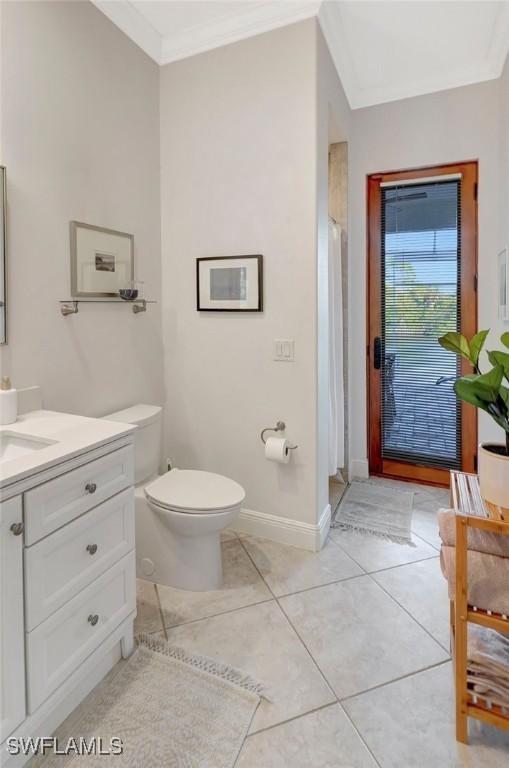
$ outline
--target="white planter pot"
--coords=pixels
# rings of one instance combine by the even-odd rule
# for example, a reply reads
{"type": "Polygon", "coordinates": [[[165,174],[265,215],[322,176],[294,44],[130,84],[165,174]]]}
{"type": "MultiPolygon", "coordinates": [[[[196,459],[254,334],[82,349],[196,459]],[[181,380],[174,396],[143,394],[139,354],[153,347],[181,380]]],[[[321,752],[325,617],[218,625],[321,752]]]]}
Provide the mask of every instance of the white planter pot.
{"type": "Polygon", "coordinates": [[[502,444],[491,443],[479,444],[479,476],[480,494],[483,499],[496,505],[502,507],[509,509],[509,457],[494,452],[487,449],[489,447],[503,447],[502,444]]]}

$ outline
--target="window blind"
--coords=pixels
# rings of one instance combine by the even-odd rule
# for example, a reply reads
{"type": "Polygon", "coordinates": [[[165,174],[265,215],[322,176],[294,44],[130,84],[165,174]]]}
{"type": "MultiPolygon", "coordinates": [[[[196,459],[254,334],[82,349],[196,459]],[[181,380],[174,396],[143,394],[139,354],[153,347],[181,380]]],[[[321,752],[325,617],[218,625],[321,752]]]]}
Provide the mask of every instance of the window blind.
{"type": "Polygon", "coordinates": [[[442,349],[437,340],[441,334],[460,329],[461,232],[460,210],[461,179],[382,187],[382,328],[381,347],[382,417],[382,454],[384,458],[443,468],[461,468],[461,407],[453,391],[454,380],[459,373],[459,362],[455,355],[442,349]]]}

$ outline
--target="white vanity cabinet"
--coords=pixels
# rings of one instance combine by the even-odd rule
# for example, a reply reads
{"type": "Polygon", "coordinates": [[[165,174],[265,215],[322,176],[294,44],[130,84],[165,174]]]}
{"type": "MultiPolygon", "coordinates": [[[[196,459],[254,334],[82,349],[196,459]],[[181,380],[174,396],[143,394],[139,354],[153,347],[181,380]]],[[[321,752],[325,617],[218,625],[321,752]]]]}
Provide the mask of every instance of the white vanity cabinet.
{"type": "Polygon", "coordinates": [[[0,504],[0,642],[1,658],[0,681],[0,743],[25,719],[24,619],[23,584],[23,530],[22,499],[20,495],[0,504]]]}
{"type": "Polygon", "coordinates": [[[2,499],[0,507],[0,663],[0,765],[19,767],[29,759],[8,753],[10,739],[49,736],[120,658],[128,656],[133,648],[133,624],[136,611],[136,589],[134,539],[134,447],[128,426],[119,438],[73,455],[0,488],[2,499]]]}

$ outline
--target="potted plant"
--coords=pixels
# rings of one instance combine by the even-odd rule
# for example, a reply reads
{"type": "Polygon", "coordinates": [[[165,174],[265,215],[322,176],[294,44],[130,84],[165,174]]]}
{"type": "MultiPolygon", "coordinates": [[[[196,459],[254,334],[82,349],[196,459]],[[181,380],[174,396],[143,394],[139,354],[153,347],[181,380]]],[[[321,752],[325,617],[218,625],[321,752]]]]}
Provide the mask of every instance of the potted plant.
{"type": "MultiPolygon", "coordinates": [[[[461,334],[454,332],[447,333],[438,339],[443,348],[460,355],[470,362],[474,370],[473,374],[462,376],[455,381],[454,390],[458,398],[487,412],[505,432],[505,443],[481,443],[479,447],[479,479],[481,496],[485,500],[502,507],[509,508],[509,352],[498,350],[488,351],[487,355],[492,368],[487,373],[481,373],[479,366],[479,357],[489,331],[483,330],[474,335],[469,341],[461,334]]],[[[509,332],[504,332],[501,337],[502,344],[509,349],[509,332]]]]}

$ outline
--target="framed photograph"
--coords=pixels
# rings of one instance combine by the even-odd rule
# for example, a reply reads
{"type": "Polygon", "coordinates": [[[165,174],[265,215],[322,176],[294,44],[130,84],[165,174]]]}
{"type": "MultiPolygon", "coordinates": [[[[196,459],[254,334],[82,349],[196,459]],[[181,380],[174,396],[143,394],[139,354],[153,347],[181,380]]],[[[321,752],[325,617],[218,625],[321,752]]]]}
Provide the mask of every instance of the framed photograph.
{"type": "Polygon", "coordinates": [[[197,258],[197,311],[262,311],[263,305],[263,257],[259,255],[242,256],[197,258]]]}
{"type": "Polygon", "coordinates": [[[509,249],[507,245],[498,255],[498,272],[499,314],[499,318],[505,322],[509,322],[509,249]]]}
{"type": "Polygon", "coordinates": [[[70,225],[71,266],[71,293],[73,297],[118,297],[118,293],[121,288],[127,288],[134,279],[134,237],[130,234],[91,225],[71,220],[70,225]]]}

